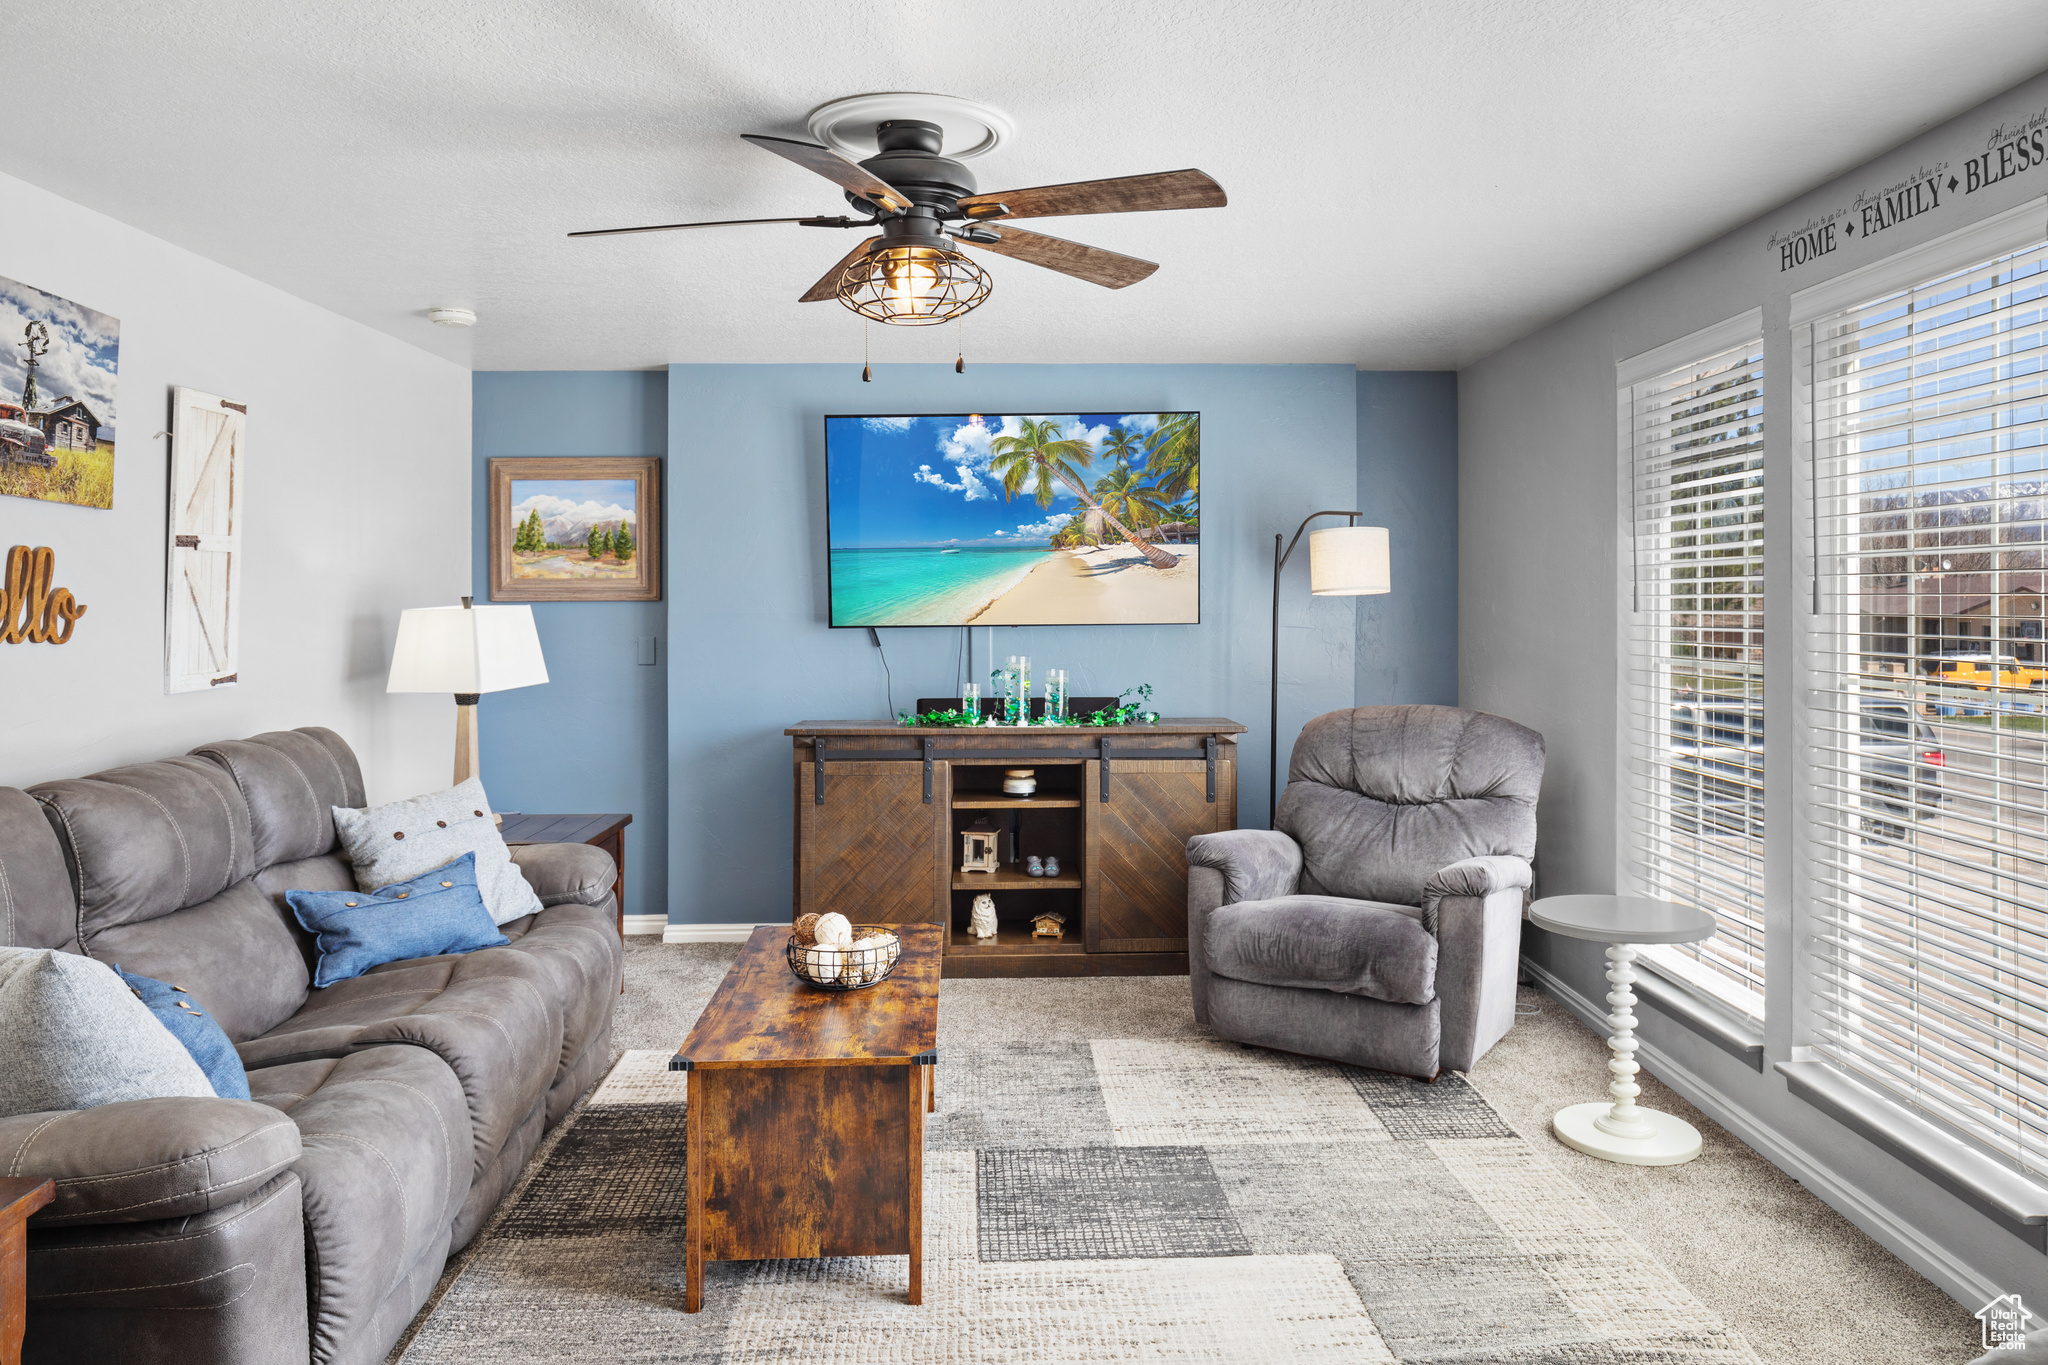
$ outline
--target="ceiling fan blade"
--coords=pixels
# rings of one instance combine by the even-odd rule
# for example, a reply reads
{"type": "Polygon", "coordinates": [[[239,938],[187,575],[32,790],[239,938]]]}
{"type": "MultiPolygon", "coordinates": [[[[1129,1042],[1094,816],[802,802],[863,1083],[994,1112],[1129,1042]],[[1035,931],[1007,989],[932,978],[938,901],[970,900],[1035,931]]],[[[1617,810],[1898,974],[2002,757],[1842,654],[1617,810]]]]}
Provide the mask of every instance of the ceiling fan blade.
{"type": "Polygon", "coordinates": [[[837,286],[844,269],[858,257],[865,253],[873,242],[878,241],[878,237],[865,240],[848,253],[800,297],[799,302],[814,302],[831,300],[837,297],[837,286]]]}
{"type": "Polygon", "coordinates": [[[762,135],[744,134],[743,138],[753,144],[787,159],[832,181],[843,189],[897,211],[906,211],[914,205],[896,189],[857,164],[825,147],[794,140],[762,135]]]}
{"type": "Polygon", "coordinates": [[[1147,278],[1159,268],[1156,263],[1054,237],[996,224],[980,224],[969,231],[999,233],[999,240],[992,242],[978,241],[968,235],[957,238],[974,247],[1018,259],[1112,289],[1123,288],[1147,278]]]}
{"type": "Polygon", "coordinates": [[[870,221],[837,216],[833,217],[806,217],[745,220],[718,220],[572,232],[566,235],[573,238],[634,234],[719,226],[794,223],[806,226],[844,228],[872,226],[870,221]]]}
{"type": "Polygon", "coordinates": [[[959,209],[971,220],[1222,207],[1228,203],[1223,190],[1212,178],[1197,169],[1175,171],[980,194],[958,200],[959,209]]]}

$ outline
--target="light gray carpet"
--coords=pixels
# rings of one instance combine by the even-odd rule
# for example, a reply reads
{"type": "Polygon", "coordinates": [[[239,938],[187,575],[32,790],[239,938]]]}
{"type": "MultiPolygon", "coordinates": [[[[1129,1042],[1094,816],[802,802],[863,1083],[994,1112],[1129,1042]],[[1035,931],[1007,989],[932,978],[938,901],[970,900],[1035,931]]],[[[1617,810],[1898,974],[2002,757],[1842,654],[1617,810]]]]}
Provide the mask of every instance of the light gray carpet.
{"type": "Polygon", "coordinates": [[[1548,1137],[1548,1114],[1599,1083],[1603,1045],[1553,1004],[1523,1021],[1466,1082],[1449,1075],[1434,1086],[1223,1044],[1193,1024],[1184,977],[1051,982],[947,981],[941,997],[939,1112],[928,1131],[926,1305],[904,1306],[901,1257],[712,1265],[702,1315],[681,1311],[681,1077],[662,1070],[737,950],[633,943],[616,1039],[629,1053],[609,1081],[548,1141],[494,1224],[454,1263],[393,1358],[412,1365],[523,1360],[772,1361],[1361,1360],[1431,1362],[1949,1362],[1969,1359],[1975,1326],[1968,1315],[1776,1171],[1655,1086],[1644,1101],[1685,1114],[1707,1134],[1707,1154],[1687,1167],[1648,1172],[1582,1158],[1548,1137]]]}

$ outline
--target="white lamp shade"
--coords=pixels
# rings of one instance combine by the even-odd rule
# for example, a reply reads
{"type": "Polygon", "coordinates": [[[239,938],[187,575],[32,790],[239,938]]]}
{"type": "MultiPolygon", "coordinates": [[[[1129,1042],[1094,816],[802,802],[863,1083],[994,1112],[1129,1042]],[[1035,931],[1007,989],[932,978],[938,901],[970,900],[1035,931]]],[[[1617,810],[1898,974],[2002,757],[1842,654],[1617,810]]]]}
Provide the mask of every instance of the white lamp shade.
{"type": "Polygon", "coordinates": [[[1309,537],[1311,593],[1315,595],[1360,595],[1383,594],[1391,590],[1389,532],[1383,527],[1346,526],[1313,531],[1309,537]]]}
{"type": "Polygon", "coordinates": [[[548,676],[530,606],[505,606],[409,608],[402,615],[386,692],[428,692],[478,694],[547,683],[548,676]]]}

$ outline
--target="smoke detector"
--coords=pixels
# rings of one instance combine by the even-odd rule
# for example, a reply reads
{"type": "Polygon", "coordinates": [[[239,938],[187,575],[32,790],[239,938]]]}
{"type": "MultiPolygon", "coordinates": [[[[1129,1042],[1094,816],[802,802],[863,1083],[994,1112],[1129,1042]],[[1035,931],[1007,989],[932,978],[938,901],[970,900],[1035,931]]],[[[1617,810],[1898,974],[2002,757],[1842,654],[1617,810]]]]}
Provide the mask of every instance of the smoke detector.
{"type": "Polygon", "coordinates": [[[435,307],[427,310],[426,315],[430,322],[444,327],[465,328],[474,326],[477,321],[477,315],[474,310],[460,307],[435,307]]]}

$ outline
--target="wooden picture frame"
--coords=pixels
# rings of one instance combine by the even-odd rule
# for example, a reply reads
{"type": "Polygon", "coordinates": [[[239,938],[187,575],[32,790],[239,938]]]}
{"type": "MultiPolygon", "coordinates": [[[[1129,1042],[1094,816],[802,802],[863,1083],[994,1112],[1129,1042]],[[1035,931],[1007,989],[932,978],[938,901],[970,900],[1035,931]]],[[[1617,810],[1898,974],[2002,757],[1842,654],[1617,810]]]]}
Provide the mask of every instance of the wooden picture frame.
{"type": "Polygon", "coordinates": [[[524,457],[489,459],[489,598],[493,601],[648,601],[662,598],[661,551],[660,457],[524,457]],[[625,559],[592,550],[609,541],[622,525],[634,541],[625,559]]]}

